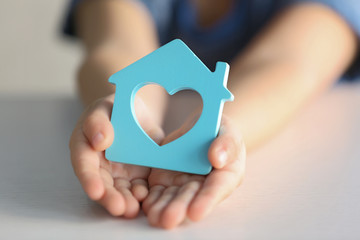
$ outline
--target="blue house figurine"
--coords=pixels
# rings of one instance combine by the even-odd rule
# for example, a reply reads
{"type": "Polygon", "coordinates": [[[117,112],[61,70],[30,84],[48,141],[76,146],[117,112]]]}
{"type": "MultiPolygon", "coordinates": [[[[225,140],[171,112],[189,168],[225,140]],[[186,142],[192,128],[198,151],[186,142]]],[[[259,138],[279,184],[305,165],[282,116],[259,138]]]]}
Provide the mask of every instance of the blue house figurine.
{"type": "Polygon", "coordinates": [[[116,85],[115,99],[111,119],[115,135],[113,143],[105,152],[106,158],[111,161],[197,174],[208,174],[212,168],[207,156],[210,145],[217,135],[219,128],[224,102],[233,100],[233,96],[226,87],[229,69],[229,64],[222,62],[217,62],[215,72],[211,72],[189,48],[180,40],[176,39],[165,45],[111,76],[108,81],[116,85]],[[157,84],[165,88],[170,95],[182,90],[189,89],[198,92],[202,98],[203,104],[202,114],[194,126],[183,136],[161,147],[153,141],[143,130],[136,119],[134,107],[134,98],[138,90],[146,84],[157,84]]]}

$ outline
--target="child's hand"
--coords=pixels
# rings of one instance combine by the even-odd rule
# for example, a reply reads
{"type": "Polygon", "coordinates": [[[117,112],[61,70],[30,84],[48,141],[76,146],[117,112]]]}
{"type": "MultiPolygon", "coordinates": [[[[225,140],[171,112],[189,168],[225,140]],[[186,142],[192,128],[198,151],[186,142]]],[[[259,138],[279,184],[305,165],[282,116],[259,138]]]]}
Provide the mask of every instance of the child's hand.
{"type": "MultiPolygon", "coordinates": [[[[226,117],[224,117],[219,135],[212,144],[209,150],[209,160],[215,169],[207,176],[202,176],[157,169],[117,163],[111,163],[105,159],[104,152],[113,142],[114,134],[110,119],[111,111],[114,99],[112,95],[93,103],[81,116],[73,132],[70,142],[71,158],[74,171],[88,196],[102,205],[114,216],[134,217],[139,213],[140,202],[144,201],[143,208],[148,217],[150,223],[155,226],[170,228],[177,226],[187,217],[193,220],[199,220],[209,213],[216,204],[225,198],[240,184],[245,168],[245,148],[241,139],[236,133],[234,127],[226,117]],[[148,188],[150,184],[150,195],[148,188]]],[[[136,99],[135,106],[138,120],[144,130],[158,143],[165,144],[179,137],[192,127],[195,121],[191,119],[182,127],[164,139],[164,134],[161,128],[155,124],[145,105],[141,99],[136,99]]],[[[192,118],[196,118],[195,114],[192,118]]]]}
{"type": "MultiPolygon", "coordinates": [[[[149,168],[118,163],[111,163],[105,159],[104,150],[110,146],[113,142],[114,134],[110,119],[111,111],[113,104],[114,96],[112,95],[97,101],[86,109],[80,118],[73,132],[70,142],[71,159],[74,170],[84,190],[91,199],[96,201],[106,208],[108,212],[115,216],[134,217],[138,214],[140,206],[139,202],[146,198],[148,194],[148,186],[147,181],[150,170],[149,168]]],[[[156,125],[149,114],[146,106],[140,98],[136,98],[135,106],[137,115],[137,119],[149,136],[153,138],[159,144],[164,136],[162,129],[156,125]]],[[[118,136],[122,138],[127,136],[118,136]]]]}
{"type": "MultiPolygon", "coordinates": [[[[231,194],[240,184],[244,174],[246,153],[244,144],[240,136],[238,135],[234,126],[229,119],[224,116],[222,122],[219,135],[213,142],[210,147],[208,153],[209,160],[214,168],[210,174],[206,176],[195,175],[164,170],[156,169],[152,169],[149,178],[150,193],[143,203],[143,209],[146,214],[151,225],[166,228],[173,228],[183,222],[186,217],[196,221],[201,219],[210,213],[214,206],[231,194]]],[[[194,125],[196,118],[196,114],[180,128],[165,138],[162,144],[165,144],[179,137],[185,133],[194,125]]]]}

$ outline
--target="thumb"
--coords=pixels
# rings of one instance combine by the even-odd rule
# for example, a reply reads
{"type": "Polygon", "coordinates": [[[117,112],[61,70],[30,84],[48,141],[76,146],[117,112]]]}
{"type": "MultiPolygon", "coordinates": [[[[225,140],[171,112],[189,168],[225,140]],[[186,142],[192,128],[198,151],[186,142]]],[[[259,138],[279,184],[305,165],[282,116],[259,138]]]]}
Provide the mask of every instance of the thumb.
{"type": "Polygon", "coordinates": [[[88,140],[93,149],[97,151],[103,151],[111,145],[113,141],[114,137],[114,132],[113,127],[110,121],[110,117],[112,109],[113,103],[113,97],[108,97],[103,99],[99,100],[90,106],[86,112],[83,120],[82,129],[84,134],[88,140]]]}
{"type": "Polygon", "coordinates": [[[240,159],[245,154],[245,150],[244,143],[241,136],[234,125],[227,117],[223,117],[218,137],[213,141],[209,149],[208,156],[211,163],[214,168],[219,169],[223,168],[235,161],[240,159]]]}

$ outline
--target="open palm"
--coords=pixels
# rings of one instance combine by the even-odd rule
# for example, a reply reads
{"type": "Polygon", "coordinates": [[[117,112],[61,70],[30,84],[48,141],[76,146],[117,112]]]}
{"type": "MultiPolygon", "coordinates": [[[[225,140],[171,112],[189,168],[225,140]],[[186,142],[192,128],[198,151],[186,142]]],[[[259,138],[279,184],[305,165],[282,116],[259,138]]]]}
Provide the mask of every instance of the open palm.
{"type": "MultiPolygon", "coordinates": [[[[87,109],[80,118],[75,128],[71,137],[70,144],[71,158],[74,171],[78,178],[84,190],[91,199],[98,202],[108,210],[113,216],[123,216],[129,218],[137,216],[140,208],[140,202],[143,201],[148,194],[148,185],[147,180],[150,173],[150,168],[119,163],[115,163],[108,161],[105,157],[104,151],[112,144],[114,136],[113,128],[110,122],[110,117],[114,99],[113,94],[92,104],[87,109]]],[[[139,108],[137,117],[143,128],[149,136],[156,136],[152,138],[159,143],[162,139],[163,134],[161,128],[155,125],[147,112],[145,105],[141,103],[135,105],[139,108]]]]}
{"type": "MultiPolygon", "coordinates": [[[[208,156],[210,162],[214,168],[209,175],[203,176],[164,170],[111,162],[106,159],[104,152],[112,143],[114,138],[114,132],[110,121],[110,117],[113,104],[113,96],[109,96],[94,103],[83,113],[74,130],[70,142],[71,158],[74,170],[84,190],[91,199],[96,201],[106,208],[111,215],[131,218],[137,216],[140,208],[140,203],[143,202],[143,210],[147,214],[150,224],[157,227],[172,228],[180,224],[186,218],[193,220],[200,220],[210,212],[216,204],[225,198],[240,184],[245,168],[245,147],[234,126],[229,119],[223,117],[219,135],[212,143],[209,149],[208,156]]],[[[156,142],[160,144],[166,144],[181,136],[191,128],[199,114],[193,114],[183,126],[165,138],[162,129],[154,123],[145,106],[140,101],[138,105],[137,118],[146,133],[156,142]]]]}
{"type": "MultiPolygon", "coordinates": [[[[196,221],[201,219],[211,212],[214,206],[233,192],[240,183],[242,179],[245,169],[245,147],[230,121],[224,116],[222,123],[222,129],[218,137],[213,142],[209,150],[208,155],[210,161],[214,168],[209,175],[204,176],[157,169],[152,169],[148,179],[150,190],[149,196],[145,200],[143,204],[143,210],[147,214],[150,224],[154,226],[166,228],[171,228],[175,227],[181,223],[187,218],[196,221]]],[[[179,137],[190,129],[195,121],[190,119],[180,128],[165,138],[162,144],[165,144],[179,137]]]]}

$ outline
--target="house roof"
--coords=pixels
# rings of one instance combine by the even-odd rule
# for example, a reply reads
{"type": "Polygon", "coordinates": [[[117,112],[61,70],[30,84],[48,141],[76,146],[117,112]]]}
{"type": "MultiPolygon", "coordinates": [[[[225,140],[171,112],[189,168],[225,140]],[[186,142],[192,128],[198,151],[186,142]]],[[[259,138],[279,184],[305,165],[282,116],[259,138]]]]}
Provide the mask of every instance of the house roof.
{"type": "Polygon", "coordinates": [[[156,83],[162,86],[171,94],[184,89],[191,89],[200,93],[201,89],[205,88],[212,91],[214,95],[221,99],[233,100],[233,96],[226,88],[227,78],[229,67],[228,63],[220,62],[217,63],[215,72],[211,72],[206,66],[187,46],[183,41],[176,39],[161,47],[111,76],[109,80],[113,84],[126,86],[128,81],[134,84],[141,83],[144,85],[150,83],[156,83]]]}

